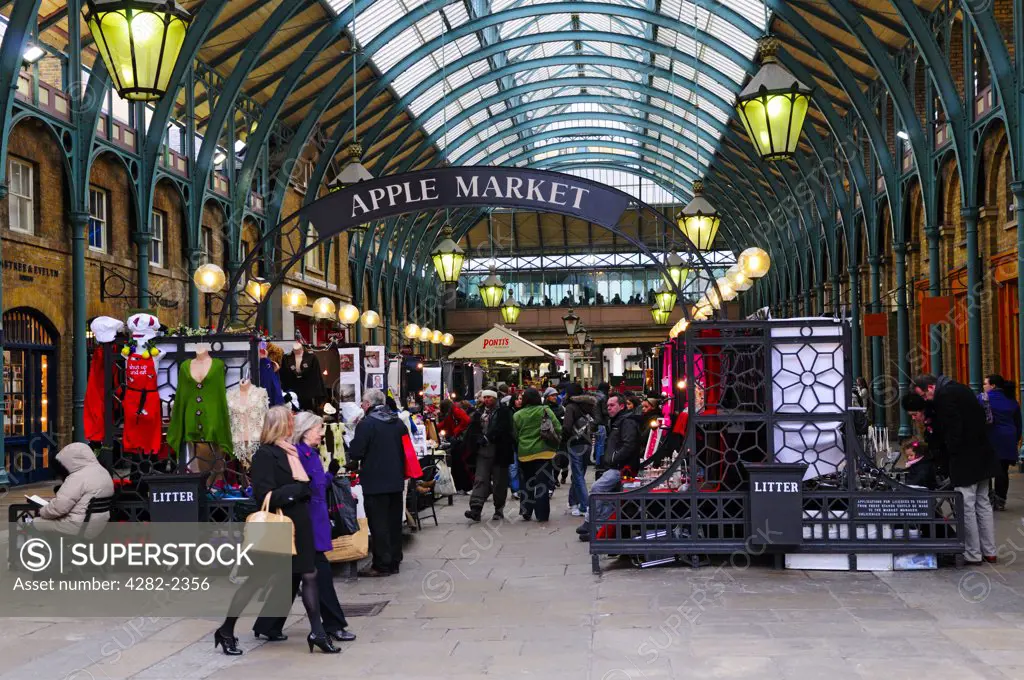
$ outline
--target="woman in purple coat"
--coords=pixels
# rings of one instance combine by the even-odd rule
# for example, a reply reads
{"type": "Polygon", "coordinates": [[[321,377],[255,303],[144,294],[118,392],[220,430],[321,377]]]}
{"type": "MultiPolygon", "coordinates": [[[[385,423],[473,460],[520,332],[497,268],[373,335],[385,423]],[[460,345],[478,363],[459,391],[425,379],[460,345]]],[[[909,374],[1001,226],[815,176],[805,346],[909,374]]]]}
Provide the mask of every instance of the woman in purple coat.
{"type": "Polygon", "coordinates": [[[1005,510],[1009,481],[1008,470],[1018,460],[1018,447],[1022,434],[1021,409],[1013,395],[1013,384],[996,374],[986,376],[983,385],[983,393],[980,397],[983,403],[987,402],[991,415],[988,431],[989,440],[999,459],[999,471],[995,479],[993,509],[998,511],[1005,510]]]}
{"type": "MultiPolygon", "coordinates": [[[[308,410],[295,415],[293,439],[304,469],[309,477],[310,500],[309,510],[316,553],[315,563],[321,615],[324,630],[333,639],[339,641],[354,641],[357,635],[347,630],[348,624],[335,590],[331,565],[324,554],[332,549],[331,529],[326,496],[327,490],[332,483],[332,475],[325,471],[320,457],[319,448],[324,432],[323,419],[308,410]]],[[[281,637],[285,619],[276,619],[268,625],[260,626],[258,621],[255,630],[273,640],[281,637]]]]}

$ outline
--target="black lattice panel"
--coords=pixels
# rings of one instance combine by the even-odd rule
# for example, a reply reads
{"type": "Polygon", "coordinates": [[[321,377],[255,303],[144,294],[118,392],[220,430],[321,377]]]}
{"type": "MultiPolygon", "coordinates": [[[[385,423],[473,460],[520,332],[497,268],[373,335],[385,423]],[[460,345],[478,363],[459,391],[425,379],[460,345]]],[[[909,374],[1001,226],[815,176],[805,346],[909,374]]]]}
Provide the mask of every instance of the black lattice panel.
{"type": "Polygon", "coordinates": [[[767,373],[765,347],[760,343],[736,343],[722,344],[700,344],[697,348],[699,353],[694,362],[694,384],[699,393],[697,415],[711,415],[726,411],[738,411],[748,413],[764,413],[766,408],[767,373]]]}
{"type": "Polygon", "coordinates": [[[802,463],[809,466],[804,479],[810,479],[837,474],[846,468],[847,462],[842,424],[840,421],[776,421],[774,428],[774,462],[783,463],[802,463]]]}
{"type": "Polygon", "coordinates": [[[698,420],[696,426],[697,446],[690,469],[700,491],[739,491],[747,484],[743,463],[769,463],[767,432],[767,424],[762,421],[728,421],[718,420],[710,421],[698,420]]]}

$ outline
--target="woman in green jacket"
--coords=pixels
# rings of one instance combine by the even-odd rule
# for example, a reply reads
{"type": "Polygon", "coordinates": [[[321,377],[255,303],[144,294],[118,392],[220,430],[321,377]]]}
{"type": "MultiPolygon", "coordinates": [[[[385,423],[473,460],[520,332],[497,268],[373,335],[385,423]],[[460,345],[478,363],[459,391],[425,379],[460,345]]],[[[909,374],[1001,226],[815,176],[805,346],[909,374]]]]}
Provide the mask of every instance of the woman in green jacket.
{"type": "Polygon", "coordinates": [[[534,514],[539,522],[547,522],[550,515],[549,489],[554,489],[555,471],[553,461],[561,435],[561,425],[550,408],[544,406],[539,392],[532,388],[526,390],[523,396],[523,408],[515,413],[513,419],[518,448],[519,467],[523,482],[521,489],[521,517],[528,522],[534,514]],[[551,423],[554,439],[546,440],[540,433],[545,420],[551,423]]]}

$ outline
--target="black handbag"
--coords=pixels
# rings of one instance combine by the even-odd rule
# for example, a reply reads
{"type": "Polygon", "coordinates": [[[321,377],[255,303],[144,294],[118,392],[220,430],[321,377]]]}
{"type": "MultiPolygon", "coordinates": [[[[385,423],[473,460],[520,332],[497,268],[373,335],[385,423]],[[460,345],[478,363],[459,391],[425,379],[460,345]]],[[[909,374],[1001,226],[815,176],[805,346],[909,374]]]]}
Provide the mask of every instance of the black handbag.
{"type": "Polygon", "coordinates": [[[329,519],[331,526],[331,540],[344,536],[354,535],[359,529],[357,518],[357,502],[352,492],[350,483],[348,478],[344,476],[335,476],[326,492],[329,519]]]}

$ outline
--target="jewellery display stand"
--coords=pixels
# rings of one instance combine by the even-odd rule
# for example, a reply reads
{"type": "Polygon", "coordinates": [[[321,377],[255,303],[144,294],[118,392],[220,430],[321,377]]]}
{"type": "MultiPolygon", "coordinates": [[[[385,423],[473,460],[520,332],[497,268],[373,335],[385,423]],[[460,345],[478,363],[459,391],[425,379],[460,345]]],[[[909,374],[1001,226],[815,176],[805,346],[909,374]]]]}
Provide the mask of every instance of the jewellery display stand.
{"type": "Polygon", "coordinates": [[[685,389],[675,394],[688,416],[684,447],[660,476],[644,486],[619,493],[590,495],[590,517],[610,517],[590,522],[590,548],[594,572],[599,572],[599,555],[639,555],[649,561],[664,558],[699,565],[701,555],[777,552],[780,565],[782,552],[845,554],[854,569],[857,554],[882,553],[960,554],[964,547],[963,499],[955,490],[926,491],[905,487],[864,458],[847,404],[852,388],[849,324],[831,318],[696,322],[675,340],[673,362],[677,382],[685,378],[685,389]],[[801,510],[773,516],[787,536],[800,535],[799,545],[775,543],[752,534],[750,467],[781,464],[805,466],[799,490],[801,510]]]}

